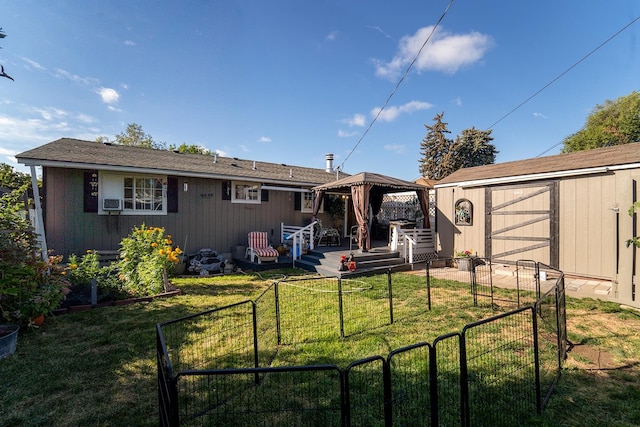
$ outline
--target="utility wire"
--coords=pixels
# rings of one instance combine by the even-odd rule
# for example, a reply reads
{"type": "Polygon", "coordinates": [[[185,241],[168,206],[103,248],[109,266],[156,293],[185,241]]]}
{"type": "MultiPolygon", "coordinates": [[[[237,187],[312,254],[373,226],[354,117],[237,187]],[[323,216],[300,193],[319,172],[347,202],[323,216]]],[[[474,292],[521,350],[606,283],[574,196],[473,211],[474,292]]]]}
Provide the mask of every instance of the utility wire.
{"type": "Polygon", "coordinates": [[[392,97],[393,97],[415,63],[423,50],[448,12],[454,0],[450,0],[447,6],[430,33],[411,62],[408,66],[405,71],[384,103],[363,133],[355,145],[351,150],[342,163],[337,167],[341,170],[343,170],[344,165],[349,158],[361,143],[390,101],[392,97]]]}
{"type": "MultiPolygon", "coordinates": [[[[489,130],[509,116],[528,102],[561,78],[570,71],[589,57],[632,25],[637,21],[640,20],[640,16],[638,16],[607,39],[564,71],[532,95],[526,99],[500,118],[485,130],[489,130]]],[[[545,153],[550,150],[549,148],[545,153]]]]}

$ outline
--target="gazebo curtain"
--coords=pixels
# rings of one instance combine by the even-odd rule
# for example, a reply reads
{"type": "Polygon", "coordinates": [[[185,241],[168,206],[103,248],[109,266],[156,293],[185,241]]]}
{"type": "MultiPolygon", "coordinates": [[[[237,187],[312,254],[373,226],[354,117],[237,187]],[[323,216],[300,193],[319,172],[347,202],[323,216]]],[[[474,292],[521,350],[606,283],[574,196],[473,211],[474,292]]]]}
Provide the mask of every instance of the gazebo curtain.
{"type": "Polygon", "coordinates": [[[358,225],[358,248],[366,252],[370,247],[370,238],[368,230],[368,222],[367,213],[369,205],[369,194],[373,184],[365,184],[353,185],[351,188],[351,192],[355,215],[358,225]]]}
{"type": "Polygon", "coordinates": [[[317,216],[320,208],[320,206],[324,197],[324,191],[320,190],[316,190],[315,193],[315,197],[313,207],[313,221],[317,220],[317,216]]]}
{"type": "Polygon", "coordinates": [[[424,217],[423,221],[423,225],[425,229],[430,229],[429,210],[429,200],[428,189],[423,190],[418,190],[416,191],[422,212],[424,217]]]}

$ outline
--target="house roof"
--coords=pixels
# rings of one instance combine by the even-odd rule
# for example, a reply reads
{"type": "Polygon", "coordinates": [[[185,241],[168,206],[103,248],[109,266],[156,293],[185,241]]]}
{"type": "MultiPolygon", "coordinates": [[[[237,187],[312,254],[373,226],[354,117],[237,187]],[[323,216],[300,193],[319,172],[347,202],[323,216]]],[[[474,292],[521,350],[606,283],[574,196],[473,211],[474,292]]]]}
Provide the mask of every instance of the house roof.
{"type": "Polygon", "coordinates": [[[90,169],[200,177],[221,179],[252,180],[270,184],[312,186],[336,180],[336,176],[342,178],[349,175],[341,172],[328,172],[324,169],[311,168],[210,155],[178,153],[170,151],[87,141],[69,138],[62,138],[17,155],[18,162],[27,165],[50,167],[90,169]]]}
{"type": "Polygon", "coordinates": [[[330,191],[343,192],[347,193],[351,191],[350,188],[355,185],[368,184],[381,188],[383,193],[391,193],[396,192],[422,190],[426,188],[425,186],[395,178],[375,173],[367,172],[363,172],[324,184],[313,188],[313,190],[320,191],[330,191]]]}
{"type": "Polygon", "coordinates": [[[601,173],[617,169],[635,168],[640,167],[640,143],[635,142],[622,145],[613,146],[522,160],[461,169],[437,182],[435,188],[459,185],[473,186],[544,179],[562,176],[574,176],[586,174],[601,173]]]}

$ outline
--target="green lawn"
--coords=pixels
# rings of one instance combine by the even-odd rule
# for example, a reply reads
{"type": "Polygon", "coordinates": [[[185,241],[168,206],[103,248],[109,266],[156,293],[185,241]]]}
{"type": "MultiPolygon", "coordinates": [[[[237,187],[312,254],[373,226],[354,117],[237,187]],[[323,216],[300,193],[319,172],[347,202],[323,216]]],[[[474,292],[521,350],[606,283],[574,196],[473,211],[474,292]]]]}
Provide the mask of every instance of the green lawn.
{"type": "MultiPolygon", "coordinates": [[[[182,295],[125,306],[117,306],[48,318],[43,327],[21,333],[16,354],[0,362],[0,426],[19,426],[158,425],[155,346],[155,324],[257,297],[271,283],[270,279],[252,275],[230,275],[222,277],[175,279],[174,283],[183,291],[182,295]]],[[[630,426],[640,424],[640,313],[622,310],[614,304],[588,300],[567,300],[569,339],[576,345],[570,354],[557,389],[543,415],[527,422],[534,425],[598,426],[605,425],[630,426]]],[[[378,325],[369,331],[355,333],[347,337],[348,346],[343,342],[328,340],[312,340],[303,344],[302,358],[293,348],[284,348],[278,354],[278,364],[332,362],[341,366],[350,361],[377,354],[385,356],[393,349],[419,341],[431,341],[440,334],[457,330],[477,316],[486,317],[492,313],[485,309],[454,312],[437,307],[429,314],[429,326],[417,315],[414,301],[408,298],[394,310],[395,324],[390,326],[378,325]]],[[[276,273],[301,274],[292,269],[276,273]]],[[[406,285],[402,292],[412,293],[406,285]]],[[[352,328],[362,327],[357,322],[352,328]]]]}

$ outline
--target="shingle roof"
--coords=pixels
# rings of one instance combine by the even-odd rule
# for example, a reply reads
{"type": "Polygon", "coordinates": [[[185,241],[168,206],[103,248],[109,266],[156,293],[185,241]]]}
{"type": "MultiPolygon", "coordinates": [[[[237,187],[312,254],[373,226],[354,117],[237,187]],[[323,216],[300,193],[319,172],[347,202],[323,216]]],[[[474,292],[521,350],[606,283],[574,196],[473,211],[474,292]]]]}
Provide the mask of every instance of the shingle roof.
{"type": "Polygon", "coordinates": [[[628,165],[640,164],[640,143],[628,143],[628,144],[542,157],[461,169],[437,182],[436,186],[465,182],[486,180],[501,178],[513,177],[513,181],[517,181],[518,177],[551,173],[628,165]]]}
{"type": "MultiPolygon", "coordinates": [[[[63,138],[16,155],[19,162],[28,165],[106,170],[117,170],[167,174],[182,176],[195,176],[228,179],[258,180],[264,183],[307,185],[317,185],[336,180],[336,172],[329,173],[322,169],[304,167],[209,155],[176,153],[176,152],[79,140],[70,138],[63,138]]],[[[338,177],[343,178],[349,175],[339,172],[338,177]]]]}

